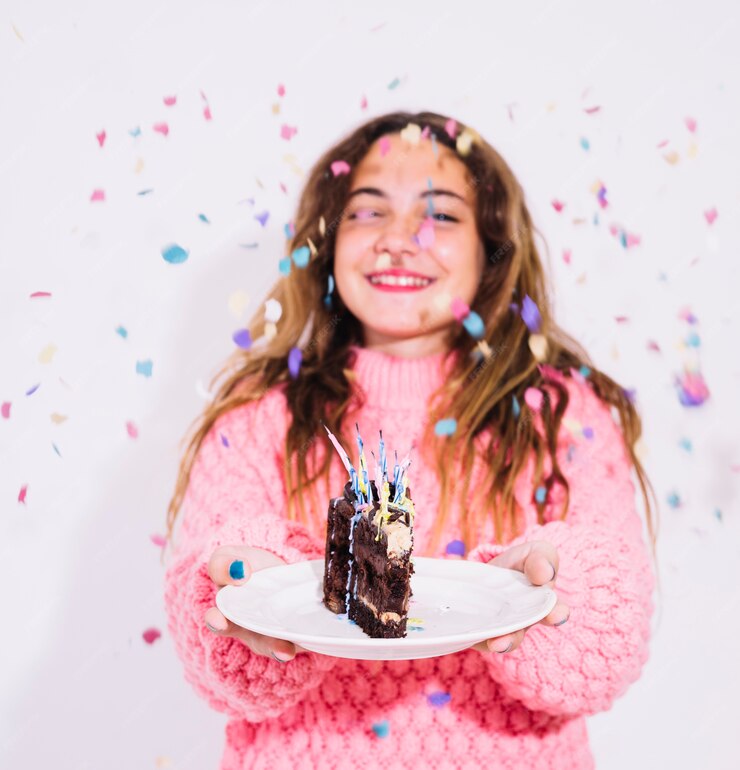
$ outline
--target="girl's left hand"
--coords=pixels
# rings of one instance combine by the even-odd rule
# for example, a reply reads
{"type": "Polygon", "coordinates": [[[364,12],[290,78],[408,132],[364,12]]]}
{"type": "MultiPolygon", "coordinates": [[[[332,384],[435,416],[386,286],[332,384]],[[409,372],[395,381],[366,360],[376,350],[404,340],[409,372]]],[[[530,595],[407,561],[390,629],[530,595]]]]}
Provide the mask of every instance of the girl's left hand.
{"type": "MultiPolygon", "coordinates": [[[[513,546],[487,563],[497,566],[522,571],[533,585],[547,585],[553,588],[559,567],[559,558],[555,546],[548,541],[536,540],[513,546]]],[[[514,650],[521,644],[528,629],[533,626],[529,626],[514,632],[476,643],[472,648],[483,652],[509,652],[514,650]]],[[[570,612],[569,606],[558,600],[550,613],[538,622],[548,626],[559,626],[568,619],[570,612]]]]}

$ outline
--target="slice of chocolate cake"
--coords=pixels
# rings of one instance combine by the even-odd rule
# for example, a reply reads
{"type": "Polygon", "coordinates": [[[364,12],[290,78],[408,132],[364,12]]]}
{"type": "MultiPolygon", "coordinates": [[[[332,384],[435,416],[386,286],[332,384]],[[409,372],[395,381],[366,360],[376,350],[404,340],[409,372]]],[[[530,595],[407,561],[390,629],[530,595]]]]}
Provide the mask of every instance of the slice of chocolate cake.
{"type": "Polygon", "coordinates": [[[410,463],[408,456],[400,466],[396,461],[393,482],[388,481],[385,466],[385,452],[381,434],[380,456],[382,464],[376,466],[376,480],[382,479],[380,492],[374,481],[368,480],[362,442],[358,432],[358,442],[360,449],[360,475],[354,468],[336,439],[327,429],[330,438],[337,449],[350,475],[350,480],[345,486],[343,496],[331,499],[328,514],[323,591],[323,601],[326,607],[336,614],[347,613],[368,636],[380,638],[405,637],[409,599],[412,594],[410,580],[413,569],[412,563],[414,506],[410,498],[405,471],[410,463]]]}

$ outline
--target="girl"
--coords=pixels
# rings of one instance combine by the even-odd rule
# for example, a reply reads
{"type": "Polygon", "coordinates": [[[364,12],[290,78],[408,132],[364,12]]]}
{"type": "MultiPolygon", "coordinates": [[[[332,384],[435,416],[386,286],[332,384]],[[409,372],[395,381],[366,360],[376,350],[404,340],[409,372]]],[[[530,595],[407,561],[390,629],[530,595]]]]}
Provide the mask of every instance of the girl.
{"type": "Polygon", "coordinates": [[[634,450],[642,422],[626,391],[591,363],[586,353],[554,323],[524,193],[505,161],[475,131],[437,113],[391,113],[363,124],[320,158],[305,183],[279,280],[248,327],[253,346],[235,353],[209,406],[195,427],[168,512],[168,538],[175,545],[165,577],[168,623],[188,681],[212,706],[230,716],[221,768],[592,768],[584,716],[608,709],[639,675],[648,655],[654,576],[636,505],[631,470],[634,466],[643,493],[654,556],[655,536],[644,472],[634,450]],[[324,557],[327,502],[342,491],[347,474],[325,435],[322,420],[352,454],[354,422],[368,438],[382,429],[386,445],[403,451],[416,444],[409,481],[416,510],[414,554],[444,558],[468,558],[522,571],[533,584],[557,585],[558,604],[542,622],[451,655],[412,661],[356,661],[325,656],[234,626],[213,605],[218,587],[248,580],[252,572],[273,565],[324,557]],[[181,506],[184,511],[177,539],[172,528],[181,506]]]}

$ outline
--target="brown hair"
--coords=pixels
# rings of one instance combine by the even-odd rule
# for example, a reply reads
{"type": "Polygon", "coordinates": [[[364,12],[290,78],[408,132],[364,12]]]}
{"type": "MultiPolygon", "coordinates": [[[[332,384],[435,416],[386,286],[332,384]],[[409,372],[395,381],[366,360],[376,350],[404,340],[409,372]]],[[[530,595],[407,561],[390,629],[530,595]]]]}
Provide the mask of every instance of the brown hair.
{"type": "MultiPolygon", "coordinates": [[[[460,352],[450,378],[436,392],[422,447],[433,447],[441,485],[441,497],[429,553],[442,531],[453,495],[458,493],[462,509],[493,517],[496,536],[501,539],[505,530],[518,532],[517,504],[513,492],[516,478],[534,454],[533,498],[541,524],[547,502],[535,499],[534,489],[561,484],[565,491],[562,519],[568,510],[568,483],[556,459],[556,440],[569,395],[560,380],[586,365],[588,382],[599,399],[618,410],[627,452],[635,469],[644,500],[654,556],[657,534],[646,489],[654,491],[633,447],[642,433],[640,416],[623,387],[593,365],[584,349],[555,324],[545,274],[534,240],[535,230],[519,183],[503,158],[472,129],[457,122],[457,139],[446,130],[447,117],[434,113],[395,112],[366,121],[324,153],[313,167],[302,190],[287,253],[308,244],[312,252],[307,265],[279,278],[269,293],[284,309],[275,333],[259,348],[235,351],[212,380],[213,401],[195,421],[166,516],[168,541],[187,487],[190,471],[201,442],[220,414],[261,397],[272,387],[283,382],[292,422],[285,438],[284,478],[288,492],[288,517],[311,526],[304,502],[305,493],[322,474],[328,479],[333,452],[325,451],[320,467],[316,467],[316,444],[325,440],[322,420],[346,448],[352,445],[343,433],[351,409],[361,405],[361,395],[352,385],[353,345],[363,345],[362,327],[335,290],[330,307],[325,301],[338,229],[353,175],[333,176],[331,163],[343,159],[353,170],[378,138],[402,131],[410,122],[430,131],[435,141],[456,152],[467,168],[468,183],[486,194],[476,194],[476,223],[486,256],[481,283],[471,306],[484,320],[487,355],[476,355],[477,341],[457,323],[450,328],[449,347],[460,352]],[[530,332],[517,309],[528,294],[542,317],[539,333],[547,339],[546,356],[538,362],[529,347],[530,332]],[[545,436],[536,429],[527,408],[516,416],[513,396],[522,405],[527,387],[543,387],[542,418],[545,436]],[[487,477],[479,490],[482,500],[478,506],[467,501],[473,463],[477,451],[482,452],[487,477]],[[303,358],[298,378],[289,376],[287,355],[309,331],[310,341],[302,347],[303,358]],[[444,439],[433,436],[433,425],[442,417],[457,419],[457,431],[444,439]],[[494,453],[493,438],[484,446],[474,439],[487,429],[501,441],[494,453]],[[546,451],[550,456],[552,471],[544,479],[543,462],[546,451]],[[458,144],[460,135],[472,140],[468,147],[458,144]],[[548,388],[559,393],[553,405],[548,388]]],[[[258,339],[267,329],[263,305],[247,323],[252,339],[258,339]]],[[[465,548],[474,546],[475,520],[462,521],[465,548]]],[[[324,515],[324,506],[314,498],[312,516],[324,515]]]]}

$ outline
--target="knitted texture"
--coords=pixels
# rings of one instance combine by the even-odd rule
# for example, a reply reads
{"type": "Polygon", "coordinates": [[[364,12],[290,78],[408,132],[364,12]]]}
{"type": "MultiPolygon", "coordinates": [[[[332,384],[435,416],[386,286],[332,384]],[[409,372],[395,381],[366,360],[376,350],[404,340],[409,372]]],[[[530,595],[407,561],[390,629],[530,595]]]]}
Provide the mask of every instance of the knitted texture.
{"type": "MultiPolygon", "coordinates": [[[[635,487],[620,431],[608,407],[596,397],[587,381],[565,378],[570,398],[557,444],[558,462],[570,485],[570,506],[565,521],[559,520],[561,493],[552,488],[544,524],[537,524],[531,462],[517,480],[515,494],[522,508],[524,534],[507,544],[493,543],[493,529],[482,532],[468,558],[486,562],[517,542],[546,539],[557,547],[561,563],[554,590],[571,608],[570,620],[560,627],[532,626],[518,649],[504,655],[467,650],[452,655],[412,661],[355,661],[302,652],[286,664],[252,653],[240,640],[218,637],[202,621],[218,590],[206,573],[209,557],[220,544],[244,544],[268,549],[290,563],[324,556],[326,510],[330,497],[340,493],[347,476],[337,456],[327,485],[318,484],[325,504],[311,528],[288,520],[282,468],[284,438],[291,419],[282,388],[273,388],[259,400],[222,415],[205,438],[192,470],[170,563],[165,574],[165,603],[169,627],[188,682],[213,708],[230,716],[220,770],[243,768],[428,768],[577,769],[594,768],[584,717],[608,709],[639,676],[648,656],[654,577],[635,501],[635,487]]],[[[402,456],[421,435],[427,416],[427,399],[447,374],[442,354],[407,360],[356,346],[353,373],[364,403],[355,414],[367,445],[382,427],[386,447],[402,456]]],[[[446,543],[460,538],[461,511],[454,504],[437,552],[425,552],[439,498],[439,479],[417,452],[408,475],[415,506],[415,553],[446,559],[446,543]]]]}

